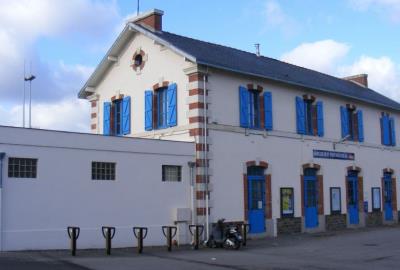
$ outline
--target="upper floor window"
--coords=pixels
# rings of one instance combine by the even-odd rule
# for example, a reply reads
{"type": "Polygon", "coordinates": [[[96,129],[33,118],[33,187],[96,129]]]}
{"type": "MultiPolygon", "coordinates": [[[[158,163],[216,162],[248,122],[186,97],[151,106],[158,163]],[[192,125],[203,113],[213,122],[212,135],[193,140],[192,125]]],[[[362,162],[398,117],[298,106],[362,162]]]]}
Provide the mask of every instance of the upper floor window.
{"type": "Polygon", "coordinates": [[[240,86],[239,89],[240,120],[240,126],[245,128],[260,129],[272,130],[273,123],[272,120],[272,97],[270,92],[266,92],[264,91],[261,95],[261,91],[253,89],[248,89],[244,86],[240,86]]]}
{"type": "Polygon", "coordinates": [[[315,98],[313,96],[305,95],[302,97],[296,97],[296,119],[297,133],[305,135],[317,136],[317,135],[321,137],[324,136],[323,106],[322,100],[315,102],[315,98]]]}
{"type": "Polygon", "coordinates": [[[353,105],[340,106],[341,116],[341,124],[342,138],[346,140],[356,141],[363,142],[364,140],[363,117],[362,110],[356,110],[356,107],[353,105]]]}
{"type": "Polygon", "coordinates": [[[10,157],[8,160],[8,177],[13,178],[36,178],[37,176],[37,159],[27,158],[20,158],[10,157]]]}
{"type": "Polygon", "coordinates": [[[155,90],[154,92],[150,90],[145,91],[145,130],[150,131],[148,130],[159,129],[176,126],[177,124],[177,86],[174,82],[167,87],[162,87],[155,90]]]}
{"type": "Polygon", "coordinates": [[[131,116],[131,100],[129,96],[119,99],[115,99],[111,102],[104,102],[103,113],[103,135],[116,135],[118,136],[130,134],[131,116]]]}
{"type": "Polygon", "coordinates": [[[383,145],[390,146],[395,146],[396,144],[396,138],[395,131],[394,118],[392,117],[387,113],[382,113],[380,120],[381,132],[381,141],[383,145]]]}
{"type": "Polygon", "coordinates": [[[181,169],[182,171],[182,167],[181,166],[169,165],[162,165],[162,181],[165,182],[181,182],[182,174],[181,169]]]}

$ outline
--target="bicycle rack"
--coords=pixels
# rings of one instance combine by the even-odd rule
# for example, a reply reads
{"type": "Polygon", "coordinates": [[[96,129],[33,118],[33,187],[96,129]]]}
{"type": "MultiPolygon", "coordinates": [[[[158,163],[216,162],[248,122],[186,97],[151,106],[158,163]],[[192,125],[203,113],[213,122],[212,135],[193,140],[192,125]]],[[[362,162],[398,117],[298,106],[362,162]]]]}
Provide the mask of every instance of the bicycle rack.
{"type": "Polygon", "coordinates": [[[78,227],[69,226],[68,228],[67,226],[67,232],[70,239],[71,245],[71,252],[72,256],[76,256],[76,244],[77,240],[79,237],[80,232],[80,228],[78,227]]]}
{"type": "Polygon", "coordinates": [[[199,249],[200,240],[200,236],[202,235],[204,230],[204,226],[202,225],[189,225],[189,230],[192,236],[194,236],[194,249],[197,250],[199,249]],[[193,230],[194,228],[194,232],[193,230]]]}
{"type": "Polygon", "coordinates": [[[104,239],[105,237],[106,243],[106,254],[109,255],[111,254],[112,241],[110,241],[114,238],[115,234],[115,227],[102,226],[102,232],[104,239]]]}
{"type": "Polygon", "coordinates": [[[133,231],[134,235],[137,240],[137,249],[139,254],[143,252],[143,241],[146,237],[148,232],[148,228],[146,227],[133,227],[133,231]]]}
{"type": "Polygon", "coordinates": [[[243,241],[242,245],[245,246],[246,246],[247,242],[247,235],[250,229],[250,224],[246,223],[243,223],[241,229],[243,236],[243,241]]]}
{"type": "Polygon", "coordinates": [[[162,230],[163,234],[166,238],[167,242],[167,248],[169,252],[172,250],[172,240],[175,236],[177,232],[177,227],[175,226],[162,226],[162,230]]]}

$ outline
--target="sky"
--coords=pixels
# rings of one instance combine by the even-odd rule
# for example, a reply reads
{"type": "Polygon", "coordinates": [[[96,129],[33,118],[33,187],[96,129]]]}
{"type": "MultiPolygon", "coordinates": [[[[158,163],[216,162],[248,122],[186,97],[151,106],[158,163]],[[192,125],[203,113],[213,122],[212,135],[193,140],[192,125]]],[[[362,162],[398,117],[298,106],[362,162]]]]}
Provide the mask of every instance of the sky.
{"type": "MultiPolygon", "coordinates": [[[[262,55],[270,57],[340,77],[368,73],[370,88],[400,102],[400,0],[338,0],[332,1],[310,0],[152,0],[140,0],[140,13],[155,8],[164,10],[163,30],[248,51],[255,52],[254,43],[260,43],[262,55]]],[[[36,77],[32,85],[32,127],[72,131],[89,132],[90,124],[90,110],[88,101],[77,99],[77,94],[122,29],[126,20],[136,14],[137,0],[0,0],[0,125],[22,126],[22,113],[24,62],[26,75],[31,70],[36,77]]]]}

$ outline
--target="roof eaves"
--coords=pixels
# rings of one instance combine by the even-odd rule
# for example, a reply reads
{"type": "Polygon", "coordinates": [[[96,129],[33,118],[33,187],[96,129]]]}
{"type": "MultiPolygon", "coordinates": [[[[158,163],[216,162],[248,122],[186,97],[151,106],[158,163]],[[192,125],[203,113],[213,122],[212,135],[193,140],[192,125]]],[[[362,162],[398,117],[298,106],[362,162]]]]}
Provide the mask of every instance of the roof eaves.
{"type": "Polygon", "coordinates": [[[226,67],[221,65],[211,64],[207,62],[199,60],[197,62],[198,64],[207,66],[232,72],[237,73],[253,76],[267,79],[282,83],[288,84],[301,87],[315,90],[330,94],[337,96],[347,97],[356,100],[375,105],[392,109],[396,111],[400,111],[400,108],[397,108],[389,105],[376,102],[366,99],[356,97],[349,95],[343,94],[339,94],[333,91],[325,89],[319,88],[311,87],[307,85],[290,81],[275,78],[255,73],[238,70],[226,67]]]}

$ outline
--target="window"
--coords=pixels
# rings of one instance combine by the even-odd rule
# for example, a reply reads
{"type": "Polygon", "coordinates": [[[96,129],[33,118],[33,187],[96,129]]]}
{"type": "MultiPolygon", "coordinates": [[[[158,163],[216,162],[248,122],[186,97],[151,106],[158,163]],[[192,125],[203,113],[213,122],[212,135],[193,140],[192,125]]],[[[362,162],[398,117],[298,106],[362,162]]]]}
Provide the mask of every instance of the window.
{"type": "Polygon", "coordinates": [[[261,91],[253,89],[248,89],[244,86],[240,86],[239,89],[240,122],[240,126],[244,128],[259,129],[272,130],[272,97],[270,92],[264,91],[261,95],[261,91]]]}
{"type": "Polygon", "coordinates": [[[20,158],[10,157],[8,160],[8,177],[13,178],[36,178],[37,176],[37,159],[27,158],[20,158]]]}
{"type": "Polygon", "coordinates": [[[134,65],[135,67],[139,67],[141,66],[143,62],[143,58],[141,54],[139,54],[135,56],[134,59],[134,65]]]}
{"type": "Polygon", "coordinates": [[[315,97],[307,95],[302,96],[304,97],[296,97],[296,115],[297,133],[300,134],[314,136],[320,136],[320,137],[324,136],[323,106],[322,100],[315,102],[315,97]]]}
{"type": "Polygon", "coordinates": [[[165,182],[181,182],[181,166],[169,165],[163,165],[162,168],[162,181],[165,182]]]}
{"type": "Polygon", "coordinates": [[[293,188],[282,188],[280,189],[281,193],[280,194],[281,198],[280,203],[281,201],[281,217],[293,217],[294,215],[294,193],[293,188]]]}
{"type": "Polygon", "coordinates": [[[330,194],[331,210],[331,214],[341,214],[341,191],[339,187],[331,187],[330,190],[330,194]]]}
{"type": "Polygon", "coordinates": [[[92,180],[115,180],[116,178],[116,172],[115,167],[116,169],[116,163],[106,162],[92,162],[92,180]]]}
{"type": "Polygon", "coordinates": [[[156,91],[157,99],[157,106],[158,104],[157,113],[158,111],[157,117],[158,121],[157,122],[157,127],[155,128],[166,128],[167,126],[167,88],[160,88],[156,91]]]}
{"type": "Polygon", "coordinates": [[[173,83],[166,87],[161,87],[154,91],[150,90],[145,91],[145,130],[148,131],[155,129],[160,129],[165,128],[172,127],[177,125],[177,84],[173,83]]]}
{"type": "Polygon", "coordinates": [[[111,102],[104,102],[103,109],[103,134],[106,135],[120,136],[130,134],[131,130],[131,100],[129,96],[122,98],[116,99],[111,102]]]}
{"type": "Polygon", "coordinates": [[[340,110],[341,112],[341,120],[342,134],[342,138],[348,140],[353,141],[364,142],[363,121],[363,114],[361,110],[356,110],[356,107],[353,105],[347,105],[345,106],[341,106],[340,110]]]}
{"type": "Polygon", "coordinates": [[[372,194],[372,210],[375,211],[380,211],[381,209],[381,195],[380,188],[378,187],[373,187],[371,188],[372,194]]]}
{"type": "Polygon", "coordinates": [[[383,145],[390,146],[395,146],[396,144],[396,138],[395,131],[394,118],[392,117],[387,113],[382,113],[380,121],[381,131],[381,141],[383,145]]]}

